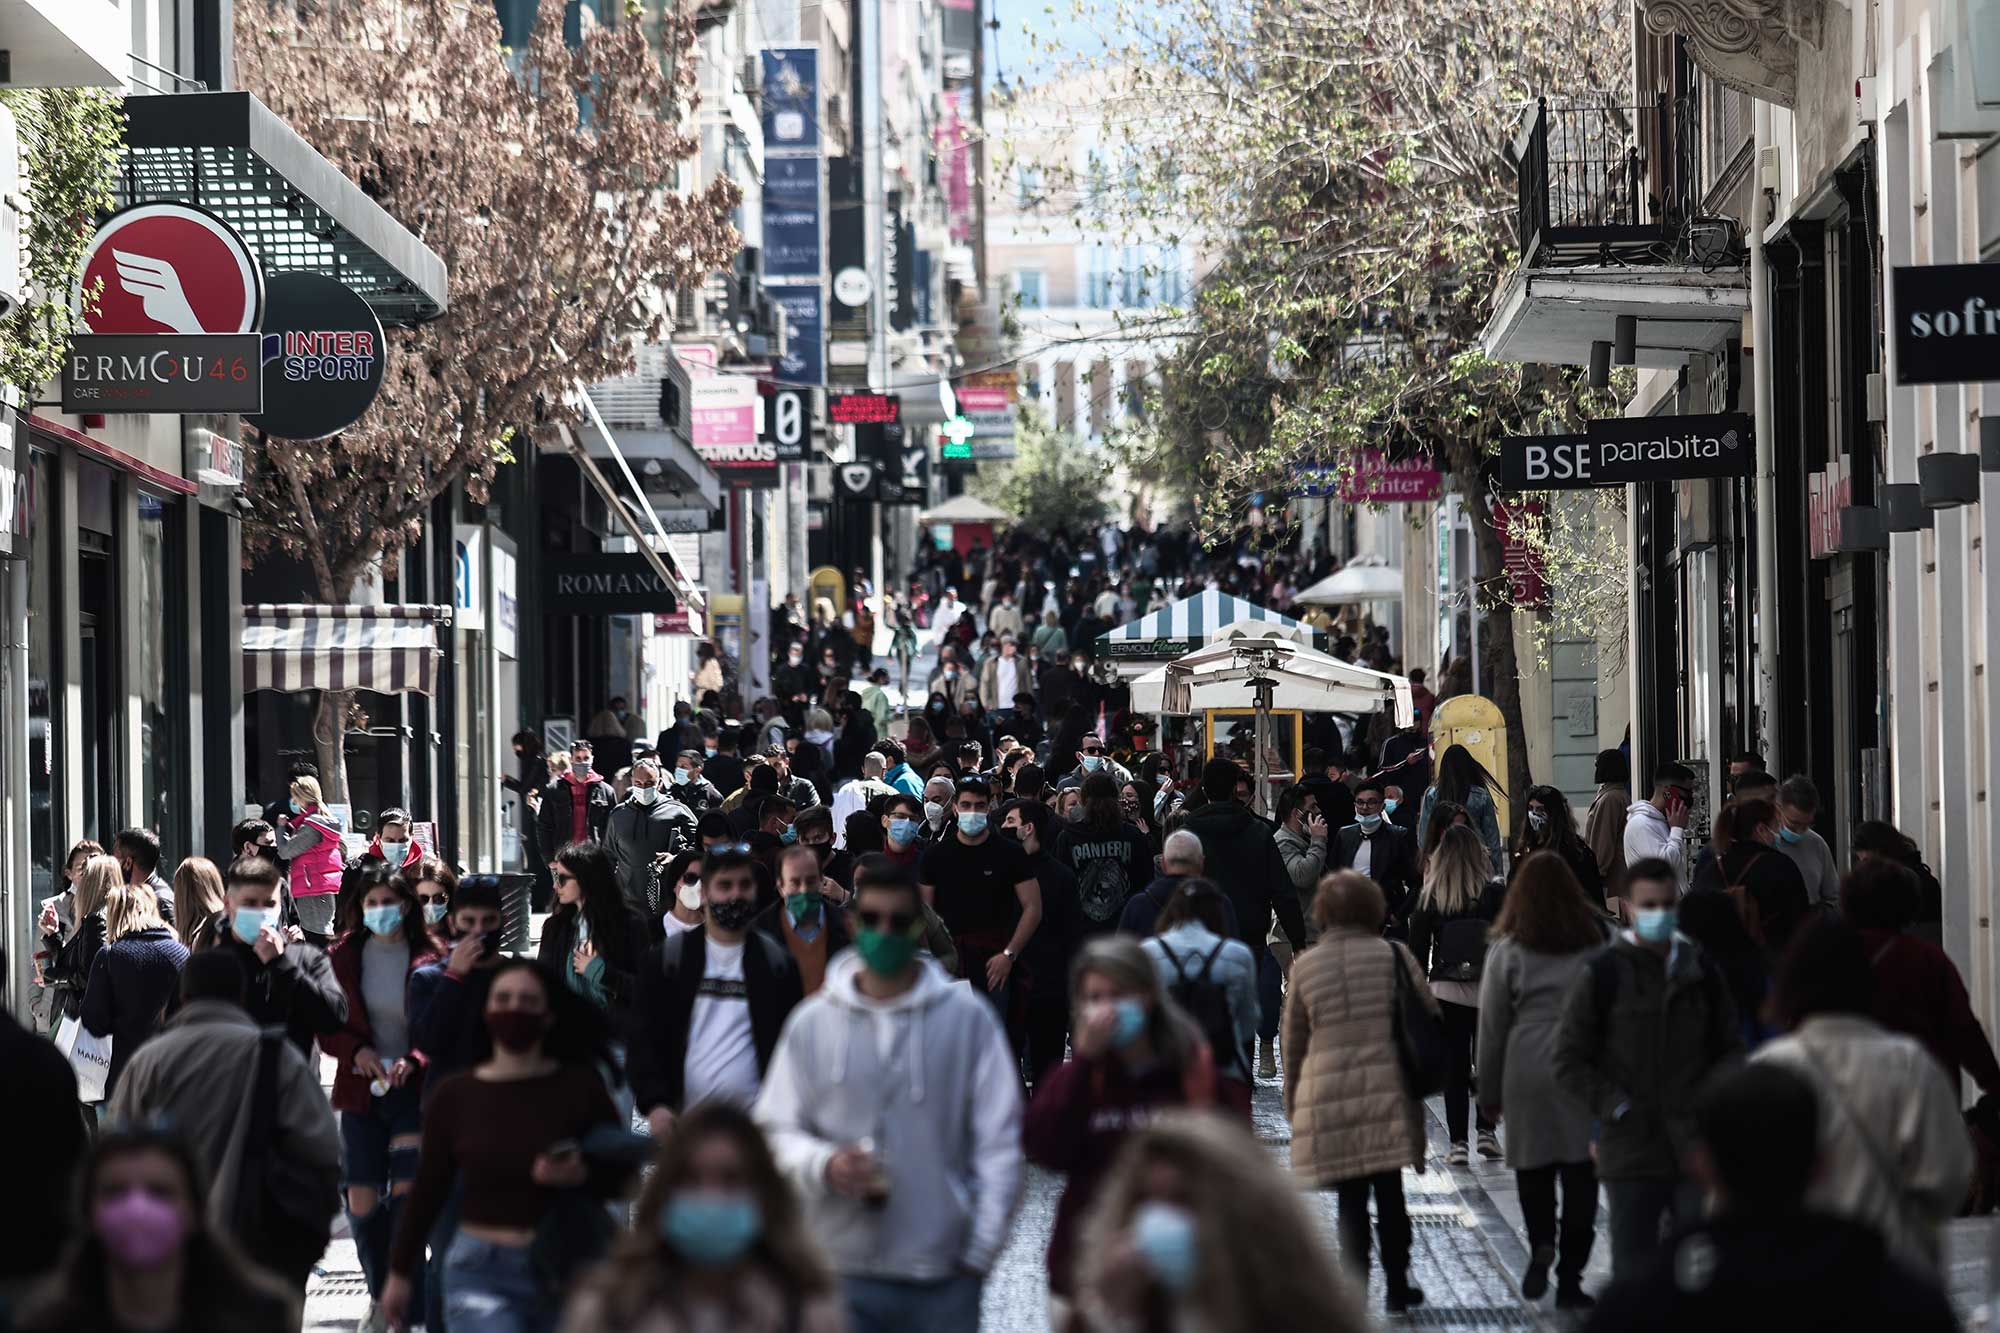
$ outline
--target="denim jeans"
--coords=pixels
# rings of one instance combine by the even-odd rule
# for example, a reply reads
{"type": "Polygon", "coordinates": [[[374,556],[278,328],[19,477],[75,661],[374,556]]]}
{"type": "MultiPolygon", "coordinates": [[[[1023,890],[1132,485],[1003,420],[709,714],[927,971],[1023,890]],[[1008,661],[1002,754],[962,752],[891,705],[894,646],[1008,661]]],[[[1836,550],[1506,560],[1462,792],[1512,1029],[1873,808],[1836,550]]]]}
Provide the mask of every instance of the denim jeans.
{"type": "Polygon", "coordinates": [[[1260,1040],[1273,1040],[1278,1035],[1282,1006],[1282,971],[1270,948],[1266,946],[1260,951],[1257,980],[1259,1008],[1259,1021],[1257,1033],[1260,1040]]]}
{"type": "Polygon", "coordinates": [[[461,1234],[452,1243],[445,1265],[445,1310],[452,1333],[555,1333],[561,1314],[560,1300],[543,1291],[534,1271],[530,1247],[498,1245],[461,1234]]]}
{"type": "Polygon", "coordinates": [[[879,1278],[847,1277],[842,1280],[850,1333],[978,1333],[984,1277],[965,1273],[930,1283],[879,1278]]]}

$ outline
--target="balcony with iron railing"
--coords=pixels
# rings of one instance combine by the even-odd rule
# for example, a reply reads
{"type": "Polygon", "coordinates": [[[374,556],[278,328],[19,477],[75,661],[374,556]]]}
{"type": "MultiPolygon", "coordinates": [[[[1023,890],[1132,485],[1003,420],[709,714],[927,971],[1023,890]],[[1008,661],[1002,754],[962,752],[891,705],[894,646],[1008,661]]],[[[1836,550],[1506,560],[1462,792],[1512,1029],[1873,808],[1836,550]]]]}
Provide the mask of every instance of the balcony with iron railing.
{"type": "Polygon", "coordinates": [[[1555,103],[1541,98],[1528,112],[1516,145],[1517,173],[1516,233],[1524,268],[1621,261],[1669,262],[1678,257],[1698,187],[1700,134],[1693,99],[1661,96],[1622,106],[1608,100],[1555,103]]]}

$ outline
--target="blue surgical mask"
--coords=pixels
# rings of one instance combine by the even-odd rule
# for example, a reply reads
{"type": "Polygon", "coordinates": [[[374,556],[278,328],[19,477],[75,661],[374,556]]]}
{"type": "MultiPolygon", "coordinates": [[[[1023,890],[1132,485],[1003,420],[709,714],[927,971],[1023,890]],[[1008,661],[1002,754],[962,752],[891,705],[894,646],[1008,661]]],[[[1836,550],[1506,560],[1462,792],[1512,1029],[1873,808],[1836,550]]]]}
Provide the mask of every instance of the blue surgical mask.
{"type": "Polygon", "coordinates": [[[704,747],[705,757],[710,758],[716,757],[717,749],[712,746],[704,747]]]}
{"type": "Polygon", "coordinates": [[[379,843],[383,858],[391,867],[400,867],[407,855],[409,843],[405,842],[391,842],[386,841],[379,843]]]}
{"type": "Polygon", "coordinates": [[[979,811],[958,812],[957,823],[959,831],[967,837],[978,837],[985,833],[988,825],[988,813],[979,811]]]}
{"type": "Polygon", "coordinates": [[[1147,1202],[1134,1211],[1131,1227],[1133,1248],[1160,1284],[1170,1292],[1181,1294],[1191,1290],[1198,1275],[1198,1254],[1196,1246],[1196,1227],[1193,1217],[1184,1208],[1160,1202],[1147,1202]]]}
{"type": "Polygon", "coordinates": [[[1110,1039],[1114,1049],[1123,1049],[1130,1046],[1145,1030],[1147,1019],[1145,1008],[1136,998],[1122,997],[1115,1001],[1114,1007],[1115,1019],[1110,1039]]]}
{"type": "Polygon", "coordinates": [[[1782,825],[1777,830],[1777,837],[1783,842],[1789,845],[1796,845],[1802,842],[1804,835],[1782,825]]]}
{"type": "Polygon", "coordinates": [[[795,827],[788,824],[780,833],[780,842],[785,845],[791,845],[797,841],[797,833],[795,827]]]}
{"type": "Polygon", "coordinates": [[[403,911],[401,907],[393,904],[364,908],[363,921],[368,930],[377,935],[389,935],[400,929],[403,918],[403,911]]]}
{"type": "Polygon", "coordinates": [[[661,1239],[690,1263],[703,1267],[728,1267],[744,1257],[761,1236],[763,1221],[758,1203],[746,1193],[731,1191],[705,1192],[687,1191],[672,1196],[660,1212],[658,1225],[661,1239]]]}
{"type": "Polygon", "coordinates": [[[1372,833],[1378,829],[1383,821],[1382,815],[1378,814],[1357,816],[1357,822],[1364,831],[1372,833]]]}
{"type": "Polygon", "coordinates": [[[276,928],[279,913],[277,908],[257,909],[259,908],[236,908],[232,914],[232,929],[235,935],[246,944],[254,944],[262,928],[267,925],[276,928]]]}
{"type": "Polygon", "coordinates": [[[1393,815],[1401,802],[1396,798],[1386,798],[1383,804],[1383,813],[1386,815],[1393,815]]]}
{"type": "Polygon", "coordinates": [[[917,821],[906,817],[899,817],[891,819],[889,827],[889,839],[899,846],[909,846],[917,837],[919,826],[917,821]]]}
{"type": "Polygon", "coordinates": [[[677,767],[674,771],[673,780],[676,785],[686,785],[690,779],[690,774],[687,769],[677,767]]]}
{"type": "Polygon", "coordinates": [[[448,911],[448,903],[440,902],[430,902],[423,904],[423,915],[427,924],[434,926],[443,921],[448,911]]]}
{"type": "Polygon", "coordinates": [[[1677,910],[1671,907],[1661,908],[1638,908],[1634,910],[1634,932],[1640,939],[1650,943],[1659,943],[1671,940],[1677,929],[1677,910]]]}
{"type": "Polygon", "coordinates": [[[295,798],[289,800],[288,805],[290,812],[294,814],[298,814],[303,813],[301,803],[295,798]]]}
{"type": "Polygon", "coordinates": [[[1096,754],[1084,754],[1081,760],[1081,765],[1086,772],[1096,772],[1103,766],[1104,759],[1102,755],[1096,754]]]}

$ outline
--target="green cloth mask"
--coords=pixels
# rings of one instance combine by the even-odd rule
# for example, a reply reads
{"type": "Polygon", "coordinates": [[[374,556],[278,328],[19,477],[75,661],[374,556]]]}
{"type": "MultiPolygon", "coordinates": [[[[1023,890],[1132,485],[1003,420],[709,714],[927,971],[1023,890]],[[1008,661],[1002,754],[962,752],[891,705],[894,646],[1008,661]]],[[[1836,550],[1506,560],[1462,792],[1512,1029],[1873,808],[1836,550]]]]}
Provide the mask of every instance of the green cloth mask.
{"type": "Polygon", "coordinates": [[[854,946],[866,966],[878,975],[886,977],[901,974],[915,955],[919,943],[914,935],[905,934],[901,935],[863,928],[856,932],[854,946]]]}
{"type": "Polygon", "coordinates": [[[817,890],[807,890],[786,896],[784,901],[793,924],[797,926],[814,917],[819,913],[823,900],[823,894],[817,890]]]}

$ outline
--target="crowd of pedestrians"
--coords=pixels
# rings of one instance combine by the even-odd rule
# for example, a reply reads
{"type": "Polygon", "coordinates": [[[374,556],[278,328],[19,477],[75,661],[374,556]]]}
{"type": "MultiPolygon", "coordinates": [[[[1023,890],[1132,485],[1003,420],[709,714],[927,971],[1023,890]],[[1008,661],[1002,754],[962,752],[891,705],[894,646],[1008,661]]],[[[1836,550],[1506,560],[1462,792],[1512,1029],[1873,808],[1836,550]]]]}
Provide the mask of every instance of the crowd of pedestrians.
{"type": "MultiPolygon", "coordinates": [[[[1045,1258],[1050,1326],[1065,1333],[1361,1329],[1371,1268],[1391,1316],[1423,1307],[1404,1172],[1502,1161],[1515,1177],[1528,1244],[1518,1289],[1604,1329],[1775,1326],[1948,1328],[1939,1227],[1981,1192],[1961,1083],[2000,1093],[2000,1063],[1934,930],[1941,889],[1895,828],[1864,824],[1844,872],[1821,835],[1817,792],[1743,755],[1700,855],[1689,854],[1695,774],[1668,763],[1636,801],[1622,752],[1606,751],[1582,822],[1560,789],[1534,785],[1513,802],[1471,753],[1410,728],[1321,732],[1298,778],[1261,809],[1245,767],[1225,754],[1186,765],[1121,735],[1112,689],[1077,667],[1097,633],[1201,571],[1171,534],[1129,534],[1108,545],[1042,541],[925,565],[900,615],[944,642],[938,670],[901,718],[851,683],[874,669],[853,619],[802,612],[778,694],[731,723],[697,700],[654,743],[618,699],[565,751],[517,738],[545,909],[533,956],[508,952],[509,914],[491,877],[464,877],[422,845],[407,811],[382,810],[366,853],[353,857],[308,765],[292,773],[284,803],[164,877],[158,841],[138,828],[74,847],[42,912],[36,1030],[0,1023],[36,1218],[0,1247],[0,1327],[118,1332],[298,1328],[305,1285],[343,1214],[372,1303],[364,1326],[472,1333],[974,1330],[1033,1164],[1063,1178],[1045,1258]],[[1289,1178],[1250,1133],[1256,1081],[1273,1081],[1291,1132],[1289,1178]],[[1613,1282],[1587,1289],[1601,1196],[1608,1205],[1613,1282]],[[1446,1147],[1430,1153],[1425,1100],[1441,1095],[1446,1147]],[[1333,1198],[1338,1226],[1323,1234],[1303,1194],[1333,1198]]],[[[704,654],[715,703],[730,679],[704,654]]]]}

